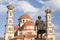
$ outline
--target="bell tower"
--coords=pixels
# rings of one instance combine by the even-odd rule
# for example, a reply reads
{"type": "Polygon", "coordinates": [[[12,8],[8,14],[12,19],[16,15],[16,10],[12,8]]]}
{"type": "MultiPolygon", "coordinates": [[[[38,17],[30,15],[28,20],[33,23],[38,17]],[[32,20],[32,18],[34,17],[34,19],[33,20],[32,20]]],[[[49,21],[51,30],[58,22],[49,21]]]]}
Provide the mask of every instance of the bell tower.
{"type": "Polygon", "coordinates": [[[15,8],[11,5],[8,5],[7,8],[8,8],[7,15],[7,19],[6,17],[7,21],[7,22],[5,26],[5,40],[8,40],[14,37],[14,32],[13,21],[13,8],[15,8]]]}
{"type": "Polygon", "coordinates": [[[48,36],[47,40],[55,40],[54,29],[53,25],[52,24],[52,15],[51,17],[52,11],[50,9],[46,9],[48,10],[45,10],[46,14],[46,20],[47,32],[47,38],[48,36]]]}

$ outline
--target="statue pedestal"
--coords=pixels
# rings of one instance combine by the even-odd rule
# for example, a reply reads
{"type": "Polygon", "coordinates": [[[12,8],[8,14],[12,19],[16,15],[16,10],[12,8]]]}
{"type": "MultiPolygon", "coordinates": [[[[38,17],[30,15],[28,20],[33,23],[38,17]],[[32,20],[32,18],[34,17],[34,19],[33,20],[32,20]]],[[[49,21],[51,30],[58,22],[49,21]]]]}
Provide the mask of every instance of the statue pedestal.
{"type": "Polygon", "coordinates": [[[47,40],[45,38],[43,39],[39,38],[35,38],[35,40],[47,40]]]}

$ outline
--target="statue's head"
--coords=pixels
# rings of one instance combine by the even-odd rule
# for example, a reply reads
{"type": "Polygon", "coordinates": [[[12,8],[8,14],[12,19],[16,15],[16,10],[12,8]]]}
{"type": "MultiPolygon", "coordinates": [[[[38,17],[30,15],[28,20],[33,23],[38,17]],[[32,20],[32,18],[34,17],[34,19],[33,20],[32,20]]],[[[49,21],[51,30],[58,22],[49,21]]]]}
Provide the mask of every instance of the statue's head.
{"type": "Polygon", "coordinates": [[[41,19],[41,16],[38,16],[38,19],[41,19]]]}

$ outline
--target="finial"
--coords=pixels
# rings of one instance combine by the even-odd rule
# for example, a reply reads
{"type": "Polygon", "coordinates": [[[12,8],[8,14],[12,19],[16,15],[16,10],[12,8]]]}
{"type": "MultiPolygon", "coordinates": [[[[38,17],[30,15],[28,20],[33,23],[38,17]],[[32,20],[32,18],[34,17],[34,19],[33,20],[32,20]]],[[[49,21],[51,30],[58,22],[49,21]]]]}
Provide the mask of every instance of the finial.
{"type": "Polygon", "coordinates": [[[14,6],[13,5],[9,5],[6,7],[10,10],[13,10],[14,6]]]}
{"type": "Polygon", "coordinates": [[[50,13],[53,12],[49,9],[45,10],[46,13],[50,13]]]}

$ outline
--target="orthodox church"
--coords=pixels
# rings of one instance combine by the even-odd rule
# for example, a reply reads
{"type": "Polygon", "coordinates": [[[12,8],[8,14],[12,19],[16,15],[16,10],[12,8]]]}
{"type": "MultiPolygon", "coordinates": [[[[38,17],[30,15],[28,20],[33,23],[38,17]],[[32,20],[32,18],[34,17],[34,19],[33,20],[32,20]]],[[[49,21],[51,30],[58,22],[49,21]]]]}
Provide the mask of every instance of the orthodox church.
{"type": "MultiPolygon", "coordinates": [[[[35,24],[31,18],[28,14],[23,14],[19,17],[18,21],[19,21],[18,25],[14,26],[13,25],[13,11],[14,7],[12,5],[8,5],[7,8],[8,8],[7,15],[7,19],[6,17],[7,21],[7,22],[5,26],[5,33],[4,34],[5,40],[35,40],[36,36],[37,36],[37,32],[34,30],[35,24]]],[[[44,38],[46,38],[46,40],[55,40],[54,30],[53,29],[54,27],[52,25],[51,12],[51,11],[52,10],[48,9],[44,12],[46,12],[46,24],[47,30],[47,34],[42,36],[44,38]]],[[[39,37],[40,37],[40,36],[39,35],[39,37]]]]}

